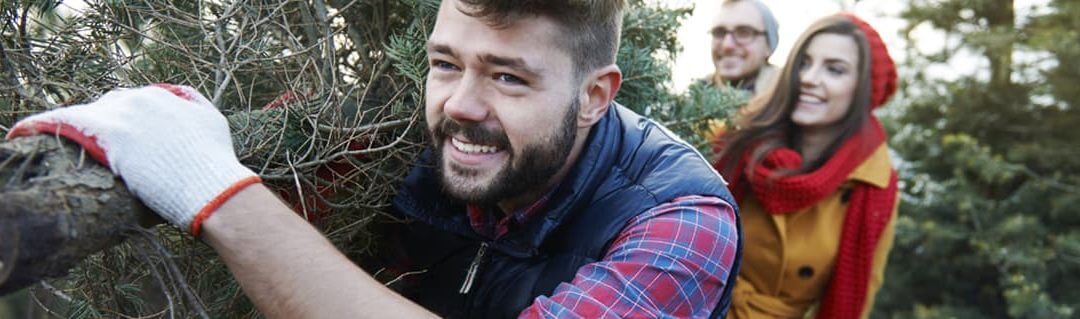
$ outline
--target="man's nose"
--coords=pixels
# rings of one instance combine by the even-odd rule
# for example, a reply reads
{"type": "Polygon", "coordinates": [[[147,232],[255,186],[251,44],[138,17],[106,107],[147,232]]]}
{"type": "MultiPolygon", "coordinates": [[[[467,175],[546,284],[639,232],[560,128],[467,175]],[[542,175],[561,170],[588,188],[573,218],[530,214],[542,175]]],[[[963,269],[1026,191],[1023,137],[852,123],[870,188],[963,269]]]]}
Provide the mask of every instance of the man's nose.
{"type": "Polygon", "coordinates": [[[444,111],[448,117],[461,122],[481,122],[488,117],[490,110],[483,97],[483,93],[479,80],[465,75],[458,83],[444,105],[444,111]]]}

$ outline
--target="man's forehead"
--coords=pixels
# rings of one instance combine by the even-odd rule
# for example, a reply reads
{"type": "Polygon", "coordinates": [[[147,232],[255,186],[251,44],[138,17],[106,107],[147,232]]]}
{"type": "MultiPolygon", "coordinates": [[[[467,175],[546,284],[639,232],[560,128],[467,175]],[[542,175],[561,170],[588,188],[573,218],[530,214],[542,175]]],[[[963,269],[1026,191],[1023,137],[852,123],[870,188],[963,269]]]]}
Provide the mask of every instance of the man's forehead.
{"type": "Polygon", "coordinates": [[[536,70],[541,70],[541,66],[553,63],[560,56],[569,59],[568,55],[560,48],[558,40],[558,28],[551,19],[536,17],[523,18],[504,25],[493,25],[484,19],[467,15],[453,5],[454,1],[445,1],[441,7],[434,29],[427,42],[429,53],[453,54],[459,58],[476,57],[488,62],[504,63],[509,59],[515,62],[522,62],[536,70]]]}
{"type": "Polygon", "coordinates": [[[713,21],[713,26],[722,26],[733,27],[743,25],[749,26],[760,29],[764,29],[764,22],[758,9],[749,1],[740,1],[738,2],[726,3],[722,4],[718,12],[713,21]]]}
{"type": "Polygon", "coordinates": [[[429,54],[437,53],[452,56],[459,59],[475,59],[481,62],[502,65],[519,65],[539,70],[543,64],[549,64],[556,60],[561,54],[548,50],[542,45],[529,47],[502,42],[476,41],[470,41],[462,38],[448,39],[439,37],[434,32],[427,42],[427,50],[429,54]]]}

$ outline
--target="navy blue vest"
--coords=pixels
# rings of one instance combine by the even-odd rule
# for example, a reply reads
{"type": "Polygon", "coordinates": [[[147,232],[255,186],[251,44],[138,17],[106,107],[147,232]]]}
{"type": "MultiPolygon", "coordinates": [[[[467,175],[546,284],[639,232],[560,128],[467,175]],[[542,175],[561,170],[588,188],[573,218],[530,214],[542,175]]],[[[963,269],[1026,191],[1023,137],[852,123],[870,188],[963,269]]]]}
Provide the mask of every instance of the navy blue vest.
{"type": "MultiPolygon", "coordinates": [[[[406,178],[393,203],[396,213],[413,222],[392,224],[382,229],[380,262],[365,265],[373,273],[380,269],[380,265],[410,265],[408,270],[375,274],[393,289],[441,316],[455,318],[511,318],[532,303],[535,297],[551,294],[560,283],[571,281],[579,266],[601,259],[610,244],[634,216],[681,196],[698,195],[719,197],[736,206],[722,179],[699,153],[661,126],[615,103],[591,131],[585,149],[567,177],[552,191],[543,212],[493,242],[480,236],[470,226],[464,203],[449,198],[441,192],[438,176],[429,154],[425,154],[406,178]]],[[[713,312],[713,317],[721,317],[727,311],[741,256],[741,226],[738,251],[734,267],[728,277],[722,299],[713,312]]]]}

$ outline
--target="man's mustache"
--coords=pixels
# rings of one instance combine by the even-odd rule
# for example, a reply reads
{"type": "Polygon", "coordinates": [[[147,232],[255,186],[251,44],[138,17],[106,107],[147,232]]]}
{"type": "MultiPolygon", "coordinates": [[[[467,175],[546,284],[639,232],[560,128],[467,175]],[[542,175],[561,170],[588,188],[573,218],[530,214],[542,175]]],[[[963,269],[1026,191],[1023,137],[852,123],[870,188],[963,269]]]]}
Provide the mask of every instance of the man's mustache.
{"type": "Polygon", "coordinates": [[[449,119],[443,118],[435,128],[434,134],[435,140],[454,135],[461,134],[467,139],[469,143],[493,146],[502,149],[509,149],[510,145],[509,140],[504,131],[498,131],[490,130],[476,123],[462,123],[449,119]]]}

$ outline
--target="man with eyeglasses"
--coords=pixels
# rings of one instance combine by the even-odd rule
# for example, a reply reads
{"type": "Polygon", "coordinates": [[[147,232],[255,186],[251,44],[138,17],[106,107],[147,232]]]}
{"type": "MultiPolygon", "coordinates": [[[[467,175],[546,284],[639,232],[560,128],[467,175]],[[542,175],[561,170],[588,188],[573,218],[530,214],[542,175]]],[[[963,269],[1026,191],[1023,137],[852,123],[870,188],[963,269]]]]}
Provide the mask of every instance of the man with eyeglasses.
{"type": "Polygon", "coordinates": [[[712,37],[712,57],[716,71],[710,79],[712,83],[718,87],[727,85],[753,93],[765,87],[775,72],[775,68],[767,63],[767,59],[775,49],[778,39],[778,24],[771,11],[765,4],[758,0],[725,0],[721,5],[721,9],[715,19],[710,30],[712,37]]]}

